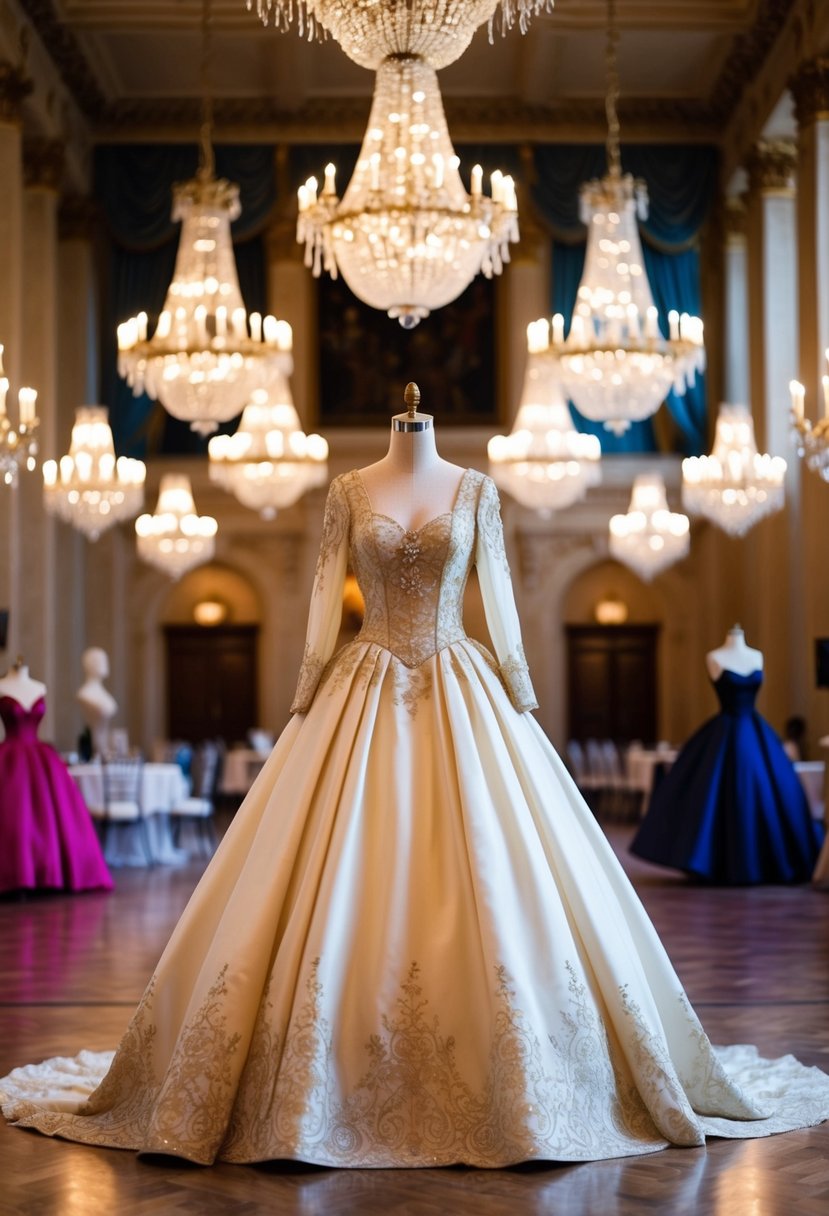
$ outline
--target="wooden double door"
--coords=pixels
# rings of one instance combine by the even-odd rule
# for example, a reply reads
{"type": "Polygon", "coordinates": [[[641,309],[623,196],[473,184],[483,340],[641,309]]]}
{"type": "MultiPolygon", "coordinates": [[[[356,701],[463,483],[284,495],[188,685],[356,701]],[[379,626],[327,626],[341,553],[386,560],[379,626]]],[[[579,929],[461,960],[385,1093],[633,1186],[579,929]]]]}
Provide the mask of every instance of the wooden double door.
{"type": "Polygon", "coordinates": [[[205,739],[223,738],[228,744],[245,740],[248,730],[260,725],[258,715],[258,625],[205,627],[172,625],[165,628],[166,649],[168,737],[197,743],[205,739]]]}
{"type": "Polygon", "coordinates": [[[657,657],[658,625],[613,626],[571,625],[567,627],[568,657],[568,737],[576,740],[603,739],[625,742],[636,739],[653,744],[657,735],[657,657]]]}

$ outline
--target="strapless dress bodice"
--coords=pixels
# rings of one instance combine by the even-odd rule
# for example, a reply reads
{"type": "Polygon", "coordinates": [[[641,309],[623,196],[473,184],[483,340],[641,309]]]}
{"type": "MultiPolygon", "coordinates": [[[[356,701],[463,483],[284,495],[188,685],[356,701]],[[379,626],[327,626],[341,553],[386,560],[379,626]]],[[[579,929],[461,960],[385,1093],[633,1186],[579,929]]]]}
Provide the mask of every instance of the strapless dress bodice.
{"type": "Polygon", "coordinates": [[[37,737],[37,731],[45,713],[46,705],[45,699],[42,695],[27,710],[16,699],[8,695],[2,695],[0,699],[0,718],[5,729],[7,739],[22,741],[35,741],[37,737]]]}
{"type": "Polygon", "coordinates": [[[754,709],[756,698],[763,681],[763,672],[759,669],[744,675],[725,669],[713,683],[723,714],[736,715],[751,713],[754,709]]]}

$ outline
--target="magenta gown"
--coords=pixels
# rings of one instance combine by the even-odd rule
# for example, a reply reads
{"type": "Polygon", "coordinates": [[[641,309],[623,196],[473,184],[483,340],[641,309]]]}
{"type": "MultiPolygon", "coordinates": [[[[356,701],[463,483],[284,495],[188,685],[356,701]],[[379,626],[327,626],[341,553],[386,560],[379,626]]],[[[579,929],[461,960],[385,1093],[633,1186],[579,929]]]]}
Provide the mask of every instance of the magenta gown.
{"type": "Polygon", "coordinates": [[[55,749],[37,738],[37,730],[45,711],[45,700],[42,696],[27,710],[9,695],[0,696],[0,714],[7,736],[0,745],[0,892],[40,888],[80,891],[90,889],[112,889],[112,884],[90,815],[81,795],[55,749]]]}

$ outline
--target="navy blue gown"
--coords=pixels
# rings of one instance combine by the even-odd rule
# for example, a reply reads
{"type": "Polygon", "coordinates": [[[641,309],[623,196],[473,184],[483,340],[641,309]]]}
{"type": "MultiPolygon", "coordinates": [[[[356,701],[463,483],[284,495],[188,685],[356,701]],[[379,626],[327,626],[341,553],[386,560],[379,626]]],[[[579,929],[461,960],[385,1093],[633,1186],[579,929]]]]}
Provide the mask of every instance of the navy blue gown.
{"type": "Polygon", "coordinates": [[[753,707],[763,676],[760,670],[742,676],[725,669],[714,683],[722,711],[707,722],[687,741],[669,772],[654,791],[647,813],[630,848],[643,859],[687,872],[714,883],[730,885],[809,881],[822,841],[822,830],[812,817],[800,781],[775,732],[753,707]]]}

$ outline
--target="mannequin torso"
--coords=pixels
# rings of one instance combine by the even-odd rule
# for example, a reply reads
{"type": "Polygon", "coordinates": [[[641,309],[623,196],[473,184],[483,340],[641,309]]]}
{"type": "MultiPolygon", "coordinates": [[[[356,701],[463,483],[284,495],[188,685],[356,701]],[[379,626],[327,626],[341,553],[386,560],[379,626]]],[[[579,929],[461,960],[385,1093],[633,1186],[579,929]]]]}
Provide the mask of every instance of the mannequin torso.
{"type": "Polygon", "coordinates": [[[30,710],[33,706],[46,692],[46,686],[39,681],[32,679],[29,675],[28,667],[20,665],[13,668],[0,679],[0,696],[7,696],[12,698],[25,710],[30,710]]]}
{"type": "Polygon", "coordinates": [[[747,646],[742,628],[736,624],[729,632],[723,645],[708,653],[706,660],[707,667],[712,680],[716,680],[726,670],[738,675],[745,676],[763,669],[763,653],[747,646]]]}
{"type": "Polygon", "coordinates": [[[416,530],[435,518],[452,511],[465,469],[438,456],[431,416],[417,413],[398,415],[393,418],[389,450],[382,459],[358,472],[374,513],[385,515],[406,530],[416,530]],[[406,429],[410,423],[423,425],[423,429],[406,429]]]}

